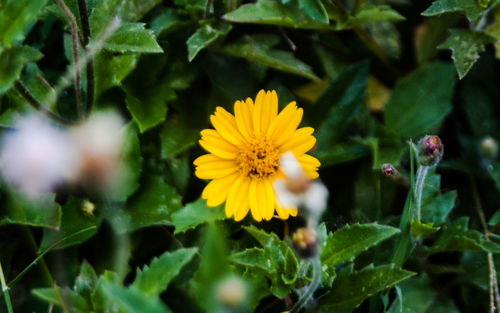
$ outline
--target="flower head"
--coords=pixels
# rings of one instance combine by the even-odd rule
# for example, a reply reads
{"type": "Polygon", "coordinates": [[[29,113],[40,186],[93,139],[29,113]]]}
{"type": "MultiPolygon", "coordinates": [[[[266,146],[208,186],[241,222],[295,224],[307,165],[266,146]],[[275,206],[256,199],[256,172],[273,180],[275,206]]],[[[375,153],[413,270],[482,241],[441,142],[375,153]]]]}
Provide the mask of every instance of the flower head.
{"type": "Polygon", "coordinates": [[[427,135],[420,139],[418,146],[418,160],[421,165],[428,166],[433,166],[437,165],[440,161],[443,155],[443,145],[441,140],[438,136],[434,135],[427,135]]]}
{"type": "Polygon", "coordinates": [[[277,203],[272,184],[275,179],[284,176],[280,166],[280,157],[287,151],[291,151],[297,159],[307,176],[312,179],[318,177],[317,169],[321,163],[315,158],[306,154],[315,144],[316,140],[312,135],[314,129],[310,127],[297,128],[301,121],[303,112],[301,108],[297,108],[296,103],[291,101],[278,115],[278,98],[275,91],[266,91],[262,90],[256,95],[255,103],[250,97],[243,101],[236,101],[234,105],[234,116],[221,107],[217,107],[214,115],[210,119],[215,129],[206,129],[201,132],[202,137],[199,143],[208,153],[194,160],[197,178],[213,180],[205,187],[201,197],[206,199],[208,206],[215,207],[225,202],[225,212],[228,217],[234,216],[235,220],[242,220],[249,210],[256,221],[269,220],[273,217],[275,210],[281,219],[287,219],[289,215],[296,216],[298,208],[294,207],[284,208],[277,203]]]}

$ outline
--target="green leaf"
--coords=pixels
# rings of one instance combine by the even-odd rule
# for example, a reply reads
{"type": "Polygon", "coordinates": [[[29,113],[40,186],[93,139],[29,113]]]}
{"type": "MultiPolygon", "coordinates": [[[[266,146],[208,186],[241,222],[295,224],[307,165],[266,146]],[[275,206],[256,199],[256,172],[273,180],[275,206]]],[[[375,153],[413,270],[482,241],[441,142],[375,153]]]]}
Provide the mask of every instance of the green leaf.
{"type": "Polygon", "coordinates": [[[436,0],[421,14],[427,16],[432,16],[450,12],[464,12],[469,20],[472,21],[476,20],[481,14],[482,10],[477,1],[475,0],[436,0]]]}
{"type": "Polygon", "coordinates": [[[113,52],[126,53],[132,52],[137,53],[162,53],[163,51],[157,42],[153,31],[145,29],[145,23],[125,23],[118,28],[104,44],[103,48],[113,52]]]}
{"type": "Polygon", "coordinates": [[[190,24],[190,20],[182,20],[176,13],[177,10],[172,8],[167,8],[164,12],[153,19],[151,23],[151,28],[155,33],[158,36],[168,33],[182,27],[190,24]]]}
{"type": "Polygon", "coordinates": [[[121,86],[122,80],[130,74],[137,64],[138,56],[134,54],[116,55],[102,50],[94,59],[95,77],[96,98],[111,87],[121,86]]]}
{"type": "Polygon", "coordinates": [[[328,24],[329,22],[329,18],[325,8],[320,0],[299,0],[299,7],[303,8],[308,15],[313,19],[323,23],[328,24]]]}
{"type": "Polygon", "coordinates": [[[381,21],[391,21],[396,22],[406,20],[403,16],[393,9],[386,5],[375,5],[373,6],[367,6],[358,11],[353,15],[348,18],[346,22],[340,23],[338,27],[340,29],[348,27],[353,25],[357,25],[381,21]]]}
{"type": "Polygon", "coordinates": [[[55,194],[49,194],[33,199],[26,198],[26,196],[11,190],[3,195],[2,205],[2,214],[0,218],[0,225],[9,224],[16,224],[33,226],[38,227],[46,227],[55,228],[60,226],[61,216],[61,206],[55,202],[55,194]]]}
{"type": "Polygon", "coordinates": [[[369,266],[359,271],[337,277],[333,284],[331,293],[321,299],[321,304],[319,308],[320,313],[332,312],[341,313],[349,313],[361,304],[367,298],[377,293],[393,286],[399,282],[413,276],[415,273],[397,268],[392,265],[384,265],[375,267],[369,266]]]}
{"type": "Polygon", "coordinates": [[[108,25],[113,19],[118,18],[123,22],[135,22],[139,20],[156,5],[162,1],[160,0],[131,0],[127,1],[117,0],[103,0],[101,1],[96,1],[96,4],[90,16],[90,26],[93,38],[96,38],[108,25]]]}
{"type": "Polygon", "coordinates": [[[402,296],[395,299],[389,308],[388,313],[459,313],[459,311],[456,307],[451,299],[443,296],[442,292],[433,290],[432,285],[430,281],[425,274],[418,277],[413,277],[402,282],[398,285],[401,290],[402,296]]]}
{"type": "MultiPolygon", "coordinates": [[[[4,0],[0,5],[0,46],[11,47],[14,42],[18,41],[22,41],[25,37],[27,29],[30,25],[36,21],[38,15],[45,6],[48,0],[30,1],[32,0],[4,0]]],[[[2,60],[4,56],[0,56],[0,60],[2,60]]],[[[0,72],[0,77],[4,76],[0,72]]]]}
{"type": "Polygon", "coordinates": [[[351,261],[362,252],[384,240],[400,232],[399,229],[393,227],[375,224],[355,224],[351,226],[347,225],[331,234],[331,232],[323,244],[321,256],[322,264],[330,267],[334,267],[340,264],[351,261]]]}
{"type": "Polygon", "coordinates": [[[452,56],[459,78],[462,79],[467,74],[479,57],[479,53],[484,52],[485,50],[485,44],[497,42],[496,39],[488,34],[483,32],[467,30],[458,30],[450,30],[450,35],[445,42],[438,46],[438,49],[450,49],[452,52],[452,56]]]}
{"type": "Polygon", "coordinates": [[[149,90],[144,97],[136,96],[131,92],[127,92],[126,102],[127,108],[138,125],[141,132],[142,133],[164,121],[166,117],[167,111],[166,101],[170,96],[171,94],[162,92],[159,88],[154,88],[156,89],[149,90]]]}
{"type": "Polygon", "coordinates": [[[297,279],[297,274],[299,265],[296,257],[291,248],[287,249],[285,254],[284,273],[280,274],[282,279],[285,284],[290,285],[294,284],[297,279]]]}
{"type": "Polygon", "coordinates": [[[273,270],[270,262],[267,262],[266,255],[264,249],[255,247],[253,248],[248,248],[241,252],[233,253],[230,257],[231,262],[247,267],[256,268],[260,269],[268,273],[272,273],[273,270]]]}
{"type": "Polygon", "coordinates": [[[214,27],[208,23],[205,23],[197,29],[195,33],[190,36],[187,41],[188,59],[190,63],[200,51],[208,46],[217,39],[222,36],[225,36],[231,29],[231,25],[227,24],[222,25],[220,28],[214,27]]]}
{"type": "MultiPolygon", "coordinates": [[[[44,229],[43,238],[39,249],[44,250],[63,238],[67,236],[92,226],[98,226],[102,218],[96,216],[91,213],[87,213],[82,209],[85,204],[84,201],[76,198],[70,197],[67,202],[63,205],[62,212],[61,225],[58,230],[48,229],[44,229]]],[[[86,232],[85,232],[66,241],[62,245],[58,245],[55,249],[63,249],[86,241],[97,233],[97,228],[86,232]]]]}
{"type": "Polygon", "coordinates": [[[414,137],[424,134],[439,124],[452,109],[451,100],[455,83],[455,78],[454,71],[451,65],[440,63],[430,63],[424,65],[408,76],[398,81],[394,89],[391,97],[385,108],[385,125],[396,134],[403,138],[414,137]]]}
{"type": "Polygon", "coordinates": [[[137,133],[137,129],[134,123],[130,123],[123,128],[124,135],[123,136],[122,158],[117,172],[118,174],[116,180],[121,183],[107,195],[111,198],[116,201],[124,201],[138,189],[139,185],[139,178],[142,172],[143,159],[141,155],[139,138],[137,133]]]}
{"type": "Polygon", "coordinates": [[[164,313],[171,312],[163,303],[159,298],[149,296],[145,293],[135,288],[123,288],[125,287],[109,284],[103,284],[103,290],[110,301],[112,301],[121,312],[128,313],[144,312],[153,313],[164,313]]]}
{"type": "MultiPolygon", "coordinates": [[[[259,0],[255,3],[251,3],[242,5],[237,9],[224,15],[223,19],[231,22],[242,23],[249,23],[275,25],[295,28],[316,29],[333,29],[336,27],[320,22],[316,21],[312,18],[294,2],[284,4],[279,1],[265,0],[259,0]]],[[[323,13],[316,12],[322,15],[321,18],[324,19],[323,13]]],[[[309,1],[300,1],[304,3],[309,1]]],[[[309,8],[311,13],[313,9],[309,8]]],[[[316,8],[320,10],[322,8],[316,8]]]]}
{"type": "Polygon", "coordinates": [[[493,227],[500,223],[500,210],[497,210],[491,217],[488,222],[488,225],[493,227]]]}
{"type": "Polygon", "coordinates": [[[235,57],[247,59],[248,61],[286,72],[312,79],[319,79],[312,71],[310,66],[297,59],[289,52],[271,48],[280,40],[275,35],[257,35],[253,36],[245,35],[235,43],[225,46],[222,52],[235,57]]]}
{"type": "Polygon", "coordinates": [[[431,222],[437,225],[444,223],[447,217],[455,205],[457,194],[456,190],[447,192],[442,194],[440,191],[440,176],[433,173],[429,173],[425,180],[422,197],[422,221],[427,222],[431,222]]]}
{"type": "Polygon", "coordinates": [[[28,46],[15,46],[11,48],[7,48],[0,52],[0,95],[6,92],[19,77],[23,68],[26,63],[36,61],[42,58],[43,55],[37,50],[28,46]]]}
{"type": "Polygon", "coordinates": [[[445,251],[476,251],[480,250],[493,253],[500,253],[500,244],[489,241],[484,238],[483,234],[478,231],[468,229],[468,225],[469,217],[461,217],[450,224],[443,226],[439,238],[428,251],[429,253],[433,253],[445,251]]]}
{"type": "Polygon", "coordinates": [[[177,276],[184,265],[187,264],[198,250],[197,248],[189,248],[185,249],[180,249],[173,252],[166,252],[159,257],[152,260],[149,266],[144,266],[142,270],[137,269],[136,277],[131,287],[141,291],[150,296],[156,297],[165,290],[172,279],[177,276]]]}
{"type": "Polygon", "coordinates": [[[410,230],[413,236],[416,238],[434,233],[438,231],[439,231],[440,227],[433,227],[433,223],[432,222],[428,223],[422,223],[417,220],[415,220],[411,222],[410,230]]]}
{"type": "Polygon", "coordinates": [[[196,201],[188,204],[183,208],[172,214],[172,222],[175,227],[175,231],[174,234],[182,233],[190,229],[194,229],[201,224],[225,219],[226,217],[224,210],[222,205],[217,207],[208,207],[206,204],[206,200],[200,198],[196,201]]]}
{"type": "Polygon", "coordinates": [[[53,288],[40,288],[32,290],[33,295],[44,301],[54,304],[60,307],[61,303],[60,299],[62,296],[65,300],[65,306],[71,306],[75,313],[84,313],[92,311],[86,299],[74,291],[68,288],[63,289],[57,286],[58,292],[53,288]],[[57,296],[59,292],[60,296],[57,296]]]}
{"type": "Polygon", "coordinates": [[[159,134],[161,142],[161,157],[164,159],[169,159],[185,151],[195,145],[199,137],[199,132],[195,129],[192,126],[189,122],[183,119],[176,119],[165,122],[159,134]]]}
{"type": "Polygon", "coordinates": [[[317,139],[318,155],[321,161],[327,154],[327,150],[337,142],[341,137],[346,129],[360,110],[365,104],[365,93],[368,76],[369,67],[367,62],[360,62],[344,70],[335,77],[321,94],[311,109],[307,111],[307,116],[313,126],[318,127],[315,135],[317,139]]]}
{"type": "Polygon", "coordinates": [[[85,259],[81,265],[79,274],[75,280],[75,284],[74,289],[78,294],[85,297],[89,302],[90,300],[91,294],[97,285],[98,279],[97,275],[95,271],[89,263],[85,259]]]}
{"type": "Polygon", "coordinates": [[[118,233],[123,233],[154,225],[172,225],[171,218],[171,213],[177,210],[181,207],[181,198],[177,193],[175,189],[164,182],[162,178],[155,176],[147,176],[141,184],[141,188],[128,200],[123,210],[117,211],[116,208],[107,208],[105,214],[115,228],[118,233]]]}

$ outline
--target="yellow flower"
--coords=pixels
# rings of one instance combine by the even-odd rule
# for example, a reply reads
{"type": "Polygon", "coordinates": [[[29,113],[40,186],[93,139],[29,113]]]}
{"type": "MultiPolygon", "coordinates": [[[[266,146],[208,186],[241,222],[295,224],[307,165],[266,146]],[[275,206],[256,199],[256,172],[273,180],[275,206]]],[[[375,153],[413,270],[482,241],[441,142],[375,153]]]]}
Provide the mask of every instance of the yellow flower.
{"type": "Polygon", "coordinates": [[[309,178],[313,179],[318,177],[317,169],[321,163],[315,158],[306,154],[315,144],[316,140],[312,135],[314,129],[310,127],[297,128],[301,121],[303,113],[302,109],[297,107],[295,102],[290,102],[278,115],[278,98],[275,91],[267,91],[261,90],[257,95],[254,103],[252,99],[248,98],[244,101],[236,101],[234,105],[235,116],[228,112],[223,107],[217,107],[215,113],[210,119],[215,129],[206,129],[201,132],[202,137],[199,143],[209,153],[198,157],[194,162],[196,169],[195,173],[198,178],[213,180],[203,189],[202,198],[207,200],[207,206],[214,207],[220,205],[225,201],[225,212],[228,217],[234,216],[235,221],[241,221],[250,210],[253,217],[256,221],[269,220],[273,217],[275,209],[280,218],[287,219],[289,215],[297,216],[297,208],[283,208],[278,205],[272,186],[275,178],[283,177],[279,162],[281,155],[290,150],[302,166],[304,171],[309,178]]]}

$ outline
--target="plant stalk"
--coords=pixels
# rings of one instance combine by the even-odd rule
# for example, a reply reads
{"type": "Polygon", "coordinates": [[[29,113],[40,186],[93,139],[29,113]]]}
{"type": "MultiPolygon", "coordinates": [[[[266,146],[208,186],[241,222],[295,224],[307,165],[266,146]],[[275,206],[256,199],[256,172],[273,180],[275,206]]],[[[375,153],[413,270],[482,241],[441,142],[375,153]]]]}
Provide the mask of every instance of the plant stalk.
{"type": "Polygon", "coordinates": [[[9,287],[7,286],[2,267],[1,262],[0,263],[0,278],[2,289],[8,313],[12,313],[14,312],[13,310],[11,301],[9,293],[9,287]]]}
{"type": "MultiPolygon", "coordinates": [[[[93,59],[91,55],[86,66],[86,102],[85,115],[88,117],[91,112],[93,106],[94,98],[94,72],[93,59]]],[[[88,49],[87,47],[89,43],[91,35],[88,14],[85,0],[78,0],[78,9],[82,27],[83,39],[83,46],[85,53],[88,53],[88,49]]]]}
{"type": "Polygon", "coordinates": [[[429,167],[429,166],[420,165],[418,168],[417,172],[416,183],[416,187],[414,191],[415,193],[415,202],[417,221],[419,221],[420,223],[421,217],[421,206],[423,191],[424,183],[428,173],[429,167]]]}
{"type": "Polygon", "coordinates": [[[312,280],[307,289],[302,295],[289,312],[290,313],[297,313],[305,306],[307,302],[312,296],[316,290],[319,285],[321,276],[321,264],[320,259],[318,254],[312,261],[313,267],[313,275],[312,280]]]}

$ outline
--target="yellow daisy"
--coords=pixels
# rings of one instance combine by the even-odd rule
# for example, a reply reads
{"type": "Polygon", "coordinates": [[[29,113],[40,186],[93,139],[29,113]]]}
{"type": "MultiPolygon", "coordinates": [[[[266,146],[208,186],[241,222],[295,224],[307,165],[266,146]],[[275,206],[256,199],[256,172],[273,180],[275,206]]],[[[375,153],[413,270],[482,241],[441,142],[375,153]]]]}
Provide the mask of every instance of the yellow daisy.
{"type": "Polygon", "coordinates": [[[280,218],[287,219],[289,215],[297,216],[297,208],[283,208],[278,205],[273,189],[273,180],[283,176],[279,162],[281,155],[290,150],[302,166],[304,171],[309,178],[313,179],[318,177],[317,169],[321,163],[315,158],[306,154],[315,144],[316,140],[312,135],[314,129],[310,127],[297,128],[301,122],[303,110],[297,107],[295,102],[290,102],[278,115],[278,98],[275,91],[268,91],[260,90],[256,97],[255,102],[250,98],[235,102],[233,115],[221,107],[217,107],[215,113],[210,118],[211,122],[215,129],[206,129],[200,132],[202,137],[199,143],[209,153],[198,157],[194,162],[196,169],[195,173],[198,178],[212,180],[205,188],[202,193],[202,198],[207,200],[207,205],[211,207],[217,206],[225,202],[225,212],[228,217],[234,216],[235,221],[241,221],[250,210],[253,217],[256,221],[269,220],[273,217],[275,209],[280,218]]]}

